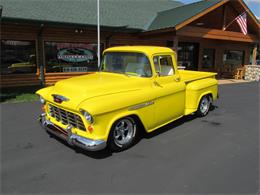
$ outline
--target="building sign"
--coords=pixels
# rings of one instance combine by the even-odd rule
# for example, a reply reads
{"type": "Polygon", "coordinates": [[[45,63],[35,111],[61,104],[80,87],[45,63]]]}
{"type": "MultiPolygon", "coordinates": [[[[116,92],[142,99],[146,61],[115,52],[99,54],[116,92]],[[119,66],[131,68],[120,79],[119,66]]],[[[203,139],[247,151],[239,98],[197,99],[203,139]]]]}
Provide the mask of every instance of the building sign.
{"type": "Polygon", "coordinates": [[[74,63],[85,62],[89,62],[93,60],[94,58],[94,52],[88,49],[82,48],[62,48],[64,49],[60,49],[57,53],[57,58],[64,61],[74,63]]]}
{"type": "Polygon", "coordinates": [[[86,67],[63,67],[63,72],[87,72],[88,70],[88,68],[86,67]]]}
{"type": "MultiPolygon", "coordinates": [[[[98,70],[97,59],[97,44],[95,43],[80,43],[58,42],[47,42],[49,41],[45,42],[45,49],[44,47],[45,54],[46,68],[46,72],[79,72],[96,71],[98,70]]],[[[101,45],[101,50],[102,52],[103,45],[101,45]]]]}

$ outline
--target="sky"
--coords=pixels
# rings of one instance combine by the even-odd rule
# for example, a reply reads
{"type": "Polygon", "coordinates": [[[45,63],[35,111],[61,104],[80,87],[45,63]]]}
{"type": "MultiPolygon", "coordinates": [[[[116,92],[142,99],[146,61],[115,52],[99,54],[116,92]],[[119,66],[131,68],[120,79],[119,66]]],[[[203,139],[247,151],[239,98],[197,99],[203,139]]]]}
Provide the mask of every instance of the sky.
{"type": "MultiPolygon", "coordinates": [[[[252,12],[256,15],[257,18],[260,18],[260,0],[244,0],[244,1],[248,6],[252,12]]],[[[178,0],[186,4],[196,2],[201,0],[178,0]]]]}

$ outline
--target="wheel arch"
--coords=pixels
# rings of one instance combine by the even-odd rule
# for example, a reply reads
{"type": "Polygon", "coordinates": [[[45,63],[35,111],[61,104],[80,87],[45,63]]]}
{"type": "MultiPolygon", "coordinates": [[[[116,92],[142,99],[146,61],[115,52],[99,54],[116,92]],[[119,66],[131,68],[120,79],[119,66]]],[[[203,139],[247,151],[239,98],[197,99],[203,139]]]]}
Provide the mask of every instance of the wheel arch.
{"type": "Polygon", "coordinates": [[[143,122],[138,114],[139,113],[133,112],[129,113],[122,113],[118,114],[110,120],[108,127],[107,137],[109,137],[110,132],[112,128],[115,123],[116,122],[121,119],[126,117],[130,117],[134,119],[134,120],[140,128],[140,129],[142,132],[146,132],[146,130],[145,126],[143,122]]]}
{"type": "Polygon", "coordinates": [[[199,104],[201,100],[204,96],[208,96],[212,98],[213,101],[213,92],[211,91],[207,91],[203,93],[199,96],[199,98],[198,99],[196,108],[198,109],[199,104]]]}

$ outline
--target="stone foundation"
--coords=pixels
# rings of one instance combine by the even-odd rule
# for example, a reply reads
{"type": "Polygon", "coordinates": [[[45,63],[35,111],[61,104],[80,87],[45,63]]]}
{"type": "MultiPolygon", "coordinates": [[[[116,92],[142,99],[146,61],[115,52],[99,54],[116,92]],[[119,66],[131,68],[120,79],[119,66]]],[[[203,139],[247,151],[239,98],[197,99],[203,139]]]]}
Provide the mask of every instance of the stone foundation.
{"type": "Polygon", "coordinates": [[[260,79],[260,65],[246,65],[245,68],[245,75],[244,79],[246,80],[253,81],[259,81],[260,79]]]}

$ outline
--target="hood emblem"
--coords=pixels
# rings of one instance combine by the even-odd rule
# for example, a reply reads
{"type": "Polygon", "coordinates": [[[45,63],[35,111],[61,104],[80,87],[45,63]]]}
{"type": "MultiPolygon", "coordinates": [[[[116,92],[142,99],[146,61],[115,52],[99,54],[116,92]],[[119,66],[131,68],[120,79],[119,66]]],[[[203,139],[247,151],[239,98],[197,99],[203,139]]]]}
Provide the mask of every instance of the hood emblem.
{"type": "Polygon", "coordinates": [[[68,101],[70,100],[66,97],[61,95],[56,94],[52,94],[54,102],[58,103],[62,103],[64,101],[68,101]]]}

